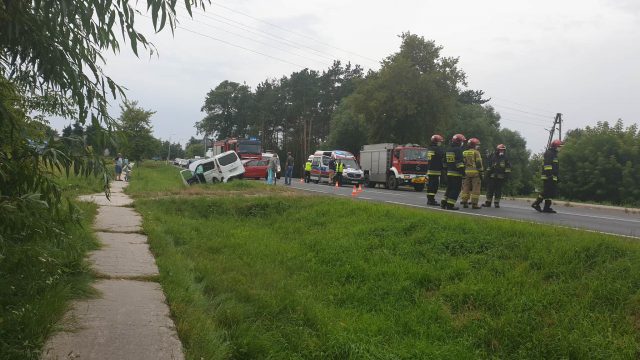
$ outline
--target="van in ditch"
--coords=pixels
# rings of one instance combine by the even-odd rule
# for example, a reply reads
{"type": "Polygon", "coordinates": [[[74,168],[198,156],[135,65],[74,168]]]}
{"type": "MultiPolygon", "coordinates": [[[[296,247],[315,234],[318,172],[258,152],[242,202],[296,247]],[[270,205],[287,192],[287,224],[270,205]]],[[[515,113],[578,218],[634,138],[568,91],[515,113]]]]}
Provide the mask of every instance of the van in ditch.
{"type": "Polygon", "coordinates": [[[233,179],[241,178],[245,171],[244,167],[239,157],[235,151],[228,151],[210,158],[197,160],[189,164],[189,168],[181,171],[180,175],[184,184],[189,185],[200,183],[208,183],[227,182],[233,179]]]}

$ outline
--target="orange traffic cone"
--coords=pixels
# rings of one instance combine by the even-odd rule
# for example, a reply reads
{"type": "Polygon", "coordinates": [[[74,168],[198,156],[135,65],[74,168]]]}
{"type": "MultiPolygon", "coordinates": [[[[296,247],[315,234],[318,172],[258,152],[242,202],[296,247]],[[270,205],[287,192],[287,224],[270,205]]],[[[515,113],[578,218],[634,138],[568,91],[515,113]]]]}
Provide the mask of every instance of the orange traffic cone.
{"type": "Polygon", "coordinates": [[[301,177],[300,180],[301,183],[304,183],[304,177],[301,177]]]}
{"type": "Polygon", "coordinates": [[[363,191],[362,184],[358,184],[358,193],[364,192],[363,191]]]}
{"type": "Polygon", "coordinates": [[[336,190],[338,187],[339,189],[339,184],[336,180],[335,185],[336,190]]]}
{"type": "Polygon", "coordinates": [[[358,192],[355,184],[353,187],[353,189],[351,195],[353,197],[355,197],[356,196],[358,192]]]}

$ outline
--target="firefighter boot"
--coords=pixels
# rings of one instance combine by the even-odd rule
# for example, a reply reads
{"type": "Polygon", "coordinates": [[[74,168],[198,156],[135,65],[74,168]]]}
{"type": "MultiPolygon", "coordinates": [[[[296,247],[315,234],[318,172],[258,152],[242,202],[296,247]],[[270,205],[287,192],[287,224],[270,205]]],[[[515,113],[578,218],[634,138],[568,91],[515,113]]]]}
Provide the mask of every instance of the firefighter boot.
{"type": "MultiPolygon", "coordinates": [[[[497,202],[494,202],[494,207],[496,208],[500,208],[500,206],[499,202],[495,201],[497,202]]],[[[490,204],[489,205],[490,207],[490,204]]]]}
{"type": "Polygon", "coordinates": [[[463,207],[463,208],[467,208],[469,207],[467,202],[465,201],[463,202],[461,202],[461,203],[463,207]]]}
{"type": "Polygon", "coordinates": [[[482,205],[482,207],[491,207],[491,200],[486,200],[482,205]]]}
{"type": "Polygon", "coordinates": [[[551,208],[552,200],[544,200],[544,207],[542,211],[542,212],[547,213],[557,213],[556,211],[551,208]]]}
{"type": "Polygon", "coordinates": [[[459,207],[456,207],[455,204],[452,204],[447,202],[446,205],[446,209],[449,210],[459,210],[459,207]]]}
{"type": "Polygon", "coordinates": [[[480,209],[482,208],[480,205],[479,207],[477,203],[473,203],[472,201],[472,209],[480,209]]]}
{"type": "Polygon", "coordinates": [[[427,195],[427,205],[436,206],[441,205],[435,200],[435,196],[433,195],[427,195]]]}
{"type": "Polygon", "coordinates": [[[540,197],[538,197],[534,203],[530,206],[533,208],[537,211],[540,212],[542,212],[542,210],[540,206],[541,201],[542,203],[542,198],[540,197]]]}
{"type": "Polygon", "coordinates": [[[446,199],[442,199],[440,203],[441,208],[444,209],[447,207],[447,203],[446,199]]]}

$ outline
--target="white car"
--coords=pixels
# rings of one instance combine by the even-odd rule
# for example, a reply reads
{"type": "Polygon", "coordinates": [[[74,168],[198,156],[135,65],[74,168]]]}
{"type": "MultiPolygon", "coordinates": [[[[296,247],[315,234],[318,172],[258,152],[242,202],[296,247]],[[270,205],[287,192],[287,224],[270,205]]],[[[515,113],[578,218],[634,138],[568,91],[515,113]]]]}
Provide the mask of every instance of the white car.
{"type": "Polygon", "coordinates": [[[189,169],[181,170],[180,175],[185,185],[189,185],[197,183],[206,183],[227,182],[233,179],[241,178],[245,171],[244,167],[235,151],[229,151],[207,159],[201,159],[194,161],[189,165],[189,169]],[[188,178],[184,176],[189,176],[188,178]]]}

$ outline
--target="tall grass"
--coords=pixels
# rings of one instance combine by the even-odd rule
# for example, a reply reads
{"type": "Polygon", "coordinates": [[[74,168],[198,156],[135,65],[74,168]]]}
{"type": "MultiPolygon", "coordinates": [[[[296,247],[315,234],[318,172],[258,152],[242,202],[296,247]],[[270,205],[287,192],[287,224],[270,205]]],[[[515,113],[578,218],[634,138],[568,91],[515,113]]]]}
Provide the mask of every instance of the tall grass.
{"type": "Polygon", "coordinates": [[[456,217],[393,206],[319,197],[233,197],[144,200],[136,201],[160,269],[161,279],[189,359],[380,359],[575,358],[604,359],[637,358],[639,354],[638,325],[640,321],[640,246],[635,242],[586,232],[505,221],[456,217]]]}

